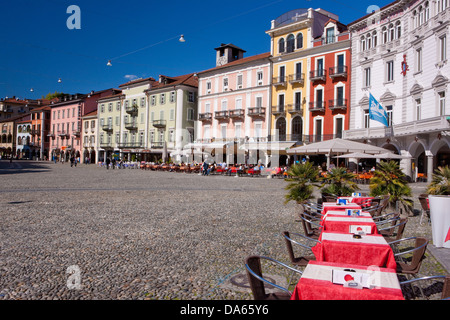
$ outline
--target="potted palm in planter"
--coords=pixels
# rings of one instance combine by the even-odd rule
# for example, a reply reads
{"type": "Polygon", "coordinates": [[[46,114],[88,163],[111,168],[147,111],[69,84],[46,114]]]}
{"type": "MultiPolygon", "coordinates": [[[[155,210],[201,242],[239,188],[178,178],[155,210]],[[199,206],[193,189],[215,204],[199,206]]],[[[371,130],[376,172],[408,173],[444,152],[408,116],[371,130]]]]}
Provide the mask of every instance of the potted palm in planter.
{"type": "Polygon", "coordinates": [[[382,161],[377,165],[377,169],[374,173],[374,175],[370,180],[370,195],[374,197],[388,195],[389,197],[389,206],[399,210],[408,212],[408,214],[412,214],[413,202],[410,198],[407,198],[412,196],[411,188],[409,186],[405,175],[397,162],[393,161],[382,161]]]}
{"type": "Polygon", "coordinates": [[[450,241],[444,241],[450,233],[450,216],[449,212],[450,204],[450,168],[446,166],[444,167],[439,167],[433,175],[431,183],[427,186],[427,190],[429,202],[431,223],[432,224],[433,244],[437,247],[443,247],[450,248],[450,241]]]}
{"type": "Polygon", "coordinates": [[[307,162],[303,164],[294,165],[289,169],[288,174],[289,177],[284,180],[290,183],[284,188],[289,192],[285,196],[285,204],[291,201],[295,201],[299,206],[301,211],[300,214],[304,212],[304,205],[307,201],[313,197],[314,188],[319,180],[319,172],[318,168],[311,163],[307,162]]]}
{"type": "Polygon", "coordinates": [[[322,188],[321,190],[323,194],[332,194],[338,197],[345,196],[351,196],[353,192],[359,189],[356,183],[354,182],[355,176],[353,173],[347,172],[346,168],[337,167],[328,172],[326,177],[322,179],[323,181],[322,188]]]}

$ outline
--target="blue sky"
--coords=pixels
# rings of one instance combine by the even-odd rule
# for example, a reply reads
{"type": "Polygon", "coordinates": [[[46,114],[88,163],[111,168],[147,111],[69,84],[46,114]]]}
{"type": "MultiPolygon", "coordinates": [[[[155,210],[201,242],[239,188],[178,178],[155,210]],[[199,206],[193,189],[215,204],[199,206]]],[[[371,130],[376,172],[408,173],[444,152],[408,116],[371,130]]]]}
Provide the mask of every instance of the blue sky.
{"type": "Polygon", "coordinates": [[[355,2],[344,0],[260,0],[226,1],[204,0],[183,1],[179,0],[164,1],[73,0],[0,0],[0,9],[2,16],[0,23],[0,97],[12,96],[35,99],[52,92],[83,93],[117,87],[135,77],[156,77],[160,74],[174,76],[205,70],[215,66],[215,48],[222,43],[232,43],[247,51],[246,56],[270,51],[270,37],[264,32],[270,29],[270,21],[291,10],[301,8],[322,8],[338,15],[341,22],[347,24],[363,16],[371,5],[382,7],[392,1],[380,0],[362,0],[355,2]],[[81,11],[81,30],[68,30],[66,23],[71,14],[65,13],[70,5],[78,5],[81,11]],[[182,33],[187,42],[177,41],[182,33]],[[107,63],[111,58],[113,66],[107,67],[107,63]]]}

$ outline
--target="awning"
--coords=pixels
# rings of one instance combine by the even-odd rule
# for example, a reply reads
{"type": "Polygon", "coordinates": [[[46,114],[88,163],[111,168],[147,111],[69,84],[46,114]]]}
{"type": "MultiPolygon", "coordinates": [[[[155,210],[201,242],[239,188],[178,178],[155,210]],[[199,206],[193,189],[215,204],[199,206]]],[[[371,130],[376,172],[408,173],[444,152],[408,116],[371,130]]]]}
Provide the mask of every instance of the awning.
{"type": "Polygon", "coordinates": [[[288,150],[288,154],[320,154],[343,153],[358,152],[374,154],[378,154],[386,152],[386,149],[372,145],[353,141],[349,140],[340,139],[336,139],[330,140],[313,143],[299,147],[288,150]]]}

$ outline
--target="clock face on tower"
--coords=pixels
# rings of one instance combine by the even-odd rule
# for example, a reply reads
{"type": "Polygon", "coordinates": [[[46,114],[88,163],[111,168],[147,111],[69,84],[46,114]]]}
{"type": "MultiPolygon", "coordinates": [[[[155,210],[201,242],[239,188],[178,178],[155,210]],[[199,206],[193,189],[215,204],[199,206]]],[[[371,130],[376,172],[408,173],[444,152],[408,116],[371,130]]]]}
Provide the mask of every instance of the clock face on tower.
{"type": "Polygon", "coordinates": [[[222,56],[218,58],[217,59],[216,65],[219,66],[225,65],[227,62],[226,56],[222,56]]]}

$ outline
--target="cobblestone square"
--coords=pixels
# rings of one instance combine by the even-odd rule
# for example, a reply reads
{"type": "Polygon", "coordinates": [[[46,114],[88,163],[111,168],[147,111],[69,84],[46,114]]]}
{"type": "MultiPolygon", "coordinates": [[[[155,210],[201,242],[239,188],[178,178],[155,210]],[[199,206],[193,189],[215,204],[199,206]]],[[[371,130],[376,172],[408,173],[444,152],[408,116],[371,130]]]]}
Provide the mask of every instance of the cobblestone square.
{"type": "MultiPolygon", "coordinates": [[[[251,254],[266,255],[288,263],[288,256],[281,231],[302,232],[300,223],[296,222],[295,203],[284,204],[284,179],[257,177],[201,176],[195,174],[148,171],[135,169],[107,170],[94,165],[79,165],[73,168],[68,164],[42,162],[0,161],[0,206],[0,299],[199,299],[204,300],[227,299],[253,299],[247,290],[232,285],[242,280],[245,257],[251,254]]],[[[419,224],[420,215],[411,218],[405,231],[410,234],[431,236],[429,224],[419,224]]],[[[444,274],[442,266],[429,254],[423,269],[424,274],[444,274]]]]}

